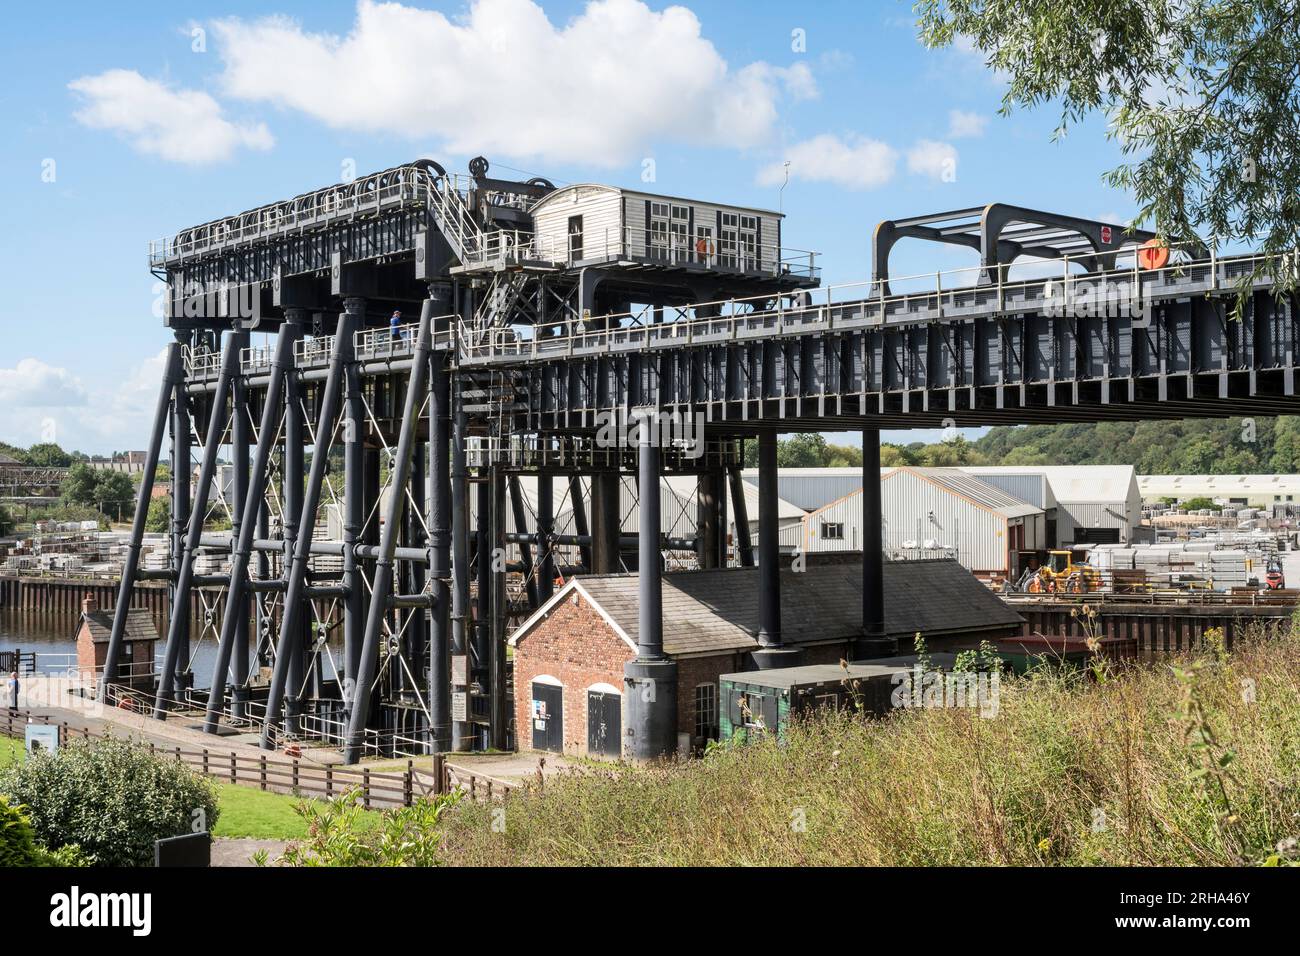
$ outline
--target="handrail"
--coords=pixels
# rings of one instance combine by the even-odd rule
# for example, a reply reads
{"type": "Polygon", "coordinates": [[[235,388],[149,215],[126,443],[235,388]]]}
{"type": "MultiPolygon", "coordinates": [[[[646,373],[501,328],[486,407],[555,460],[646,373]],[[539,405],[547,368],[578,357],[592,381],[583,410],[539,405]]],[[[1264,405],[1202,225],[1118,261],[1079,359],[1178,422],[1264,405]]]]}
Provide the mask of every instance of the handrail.
{"type": "Polygon", "coordinates": [[[1254,254],[1193,260],[1180,247],[1178,260],[1158,269],[1140,270],[1126,264],[1107,271],[1082,275],[1068,271],[1082,256],[1033,263],[1045,276],[1007,281],[1006,274],[1015,264],[965,268],[887,280],[892,287],[911,278],[928,279],[928,292],[883,292],[884,284],[876,279],[806,290],[778,297],[774,308],[771,294],[694,304],[672,321],[645,323],[642,313],[627,312],[520,327],[514,336],[462,341],[461,360],[485,362],[545,359],[580,349],[634,349],[677,346],[699,340],[737,339],[745,336],[796,334],[808,326],[854,325],[899,326],[929,323],[953,307],[955,294],[995,297],[998,307],[1024,312],[1030,299],[1045,299],[1067,311],[1098,283],[1111,284],[1125,305],[1139,304],[1151,287],[1160,287],[1177,278],[1214,270],[1214,280],[1248,274],[1258,265],[1283,256],[1254,254]],[[995,271],[994,282],[945,284],[943,278],[985,273],[995,271]],[[902,321],[890,322],[891,313],[907,312],[902,321]],[[846,290],[857,294],[856,298],[844,298],[846,290]],[[924,310],[915,316],[918,303],[924,310]]]}

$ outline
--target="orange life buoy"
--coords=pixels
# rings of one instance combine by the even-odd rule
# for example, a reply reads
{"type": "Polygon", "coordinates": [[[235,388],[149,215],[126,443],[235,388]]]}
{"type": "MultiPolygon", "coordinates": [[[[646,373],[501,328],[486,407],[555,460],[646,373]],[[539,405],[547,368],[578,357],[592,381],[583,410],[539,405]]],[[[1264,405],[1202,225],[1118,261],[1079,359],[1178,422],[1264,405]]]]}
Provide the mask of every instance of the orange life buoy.
{"type": "Polygon", "coordinates": [[[695,249],[698,256],[708,256],[712,254],[713,250],[711,241],[704,237],[701,237],[696,240],[695,249]]]}
{"type": "Polygon", "coordinates": [[[1170,251],[1167,245],[1158,240],[1153,238],[1142,244],[1137,251],[1138,260],[1141,267],[1146,270],[1154,270],[1163,268],[1169,261],[1170,251]]]}
{"type": "Polygon", "coordinates": [[[130,711],[134,710],[134,705],[132,699],[123,697],[125,698],[120,699],[117,705],[119,709],[130,711]]]}

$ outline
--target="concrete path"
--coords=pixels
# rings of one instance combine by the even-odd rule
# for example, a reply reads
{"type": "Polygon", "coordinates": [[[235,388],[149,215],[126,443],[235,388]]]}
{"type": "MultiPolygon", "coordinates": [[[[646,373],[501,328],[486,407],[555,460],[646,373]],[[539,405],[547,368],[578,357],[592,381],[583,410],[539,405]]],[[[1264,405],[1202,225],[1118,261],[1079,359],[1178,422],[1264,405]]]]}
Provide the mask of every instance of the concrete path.
{"type": "Polygon", "coordinates": [[[268,865],[273,865],[288,844],[284,841],[246,838],[217,838],[213,840],[211,852],[211,866],[216,867],[237,867],[254,866],[252,855],[259,851],[266,851],[268,865]]]}

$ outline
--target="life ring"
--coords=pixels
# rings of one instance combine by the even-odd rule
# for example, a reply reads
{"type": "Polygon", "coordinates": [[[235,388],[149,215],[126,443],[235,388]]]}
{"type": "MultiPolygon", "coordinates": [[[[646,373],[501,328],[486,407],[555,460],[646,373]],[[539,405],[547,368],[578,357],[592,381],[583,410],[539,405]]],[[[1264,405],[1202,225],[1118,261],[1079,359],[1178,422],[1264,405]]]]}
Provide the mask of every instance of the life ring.
{"type": "Polygon", "coordinates": [[[301,757],[301,746],[295,743],[286,745],[283,752],[288,756],[296,758],[301,757]]]}
{"type": "Polygon", "coordinates": [[[1138,260],[1141,267],[1146,270],[1157,270],[1165,267],[1169,261],[1170,253],[1169,247],[1157,239],[1153,238],[1142,244],[1137,251],[1138,260]]]}
{"type": "Polygon", "coordinates": [[[697,255],[705,257],[713,255],[713,245],[711,241],[704,237],[700,237],[696,239],[695,247],[695,251],[697,255]]]}
{"type": "Polygon", "coordinates": [[[134,703],[130,698],[124,697],[119,700],[117,706],[120,709],[127,711],[134,711],[134,703]]]}

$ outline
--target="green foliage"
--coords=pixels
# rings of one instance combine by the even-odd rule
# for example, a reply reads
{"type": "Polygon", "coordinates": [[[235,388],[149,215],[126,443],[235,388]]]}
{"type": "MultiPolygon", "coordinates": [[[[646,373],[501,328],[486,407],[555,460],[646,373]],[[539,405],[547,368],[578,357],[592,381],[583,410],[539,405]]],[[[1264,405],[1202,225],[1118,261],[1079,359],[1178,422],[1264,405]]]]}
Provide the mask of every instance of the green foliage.
{"type": "Polygon", "coordinates": [[[707,759],[641,766],[611,765],[560,774],[505,798],[503,831],[495,808],[467,802],[447,817],[443,857],[453,865],[1058,865],[1149,866],[1276,865],[1300,863],[1300,789],[1293,786],[1300,747],[1300,635],[1247,639],[1238,634],[1226,663],[1214,652],[1186,655],[1169,663],[1197,675],[1189,687],[1167,664],[1121,666],[1102,684],[1084,672],[1043,667],[1024,677],[1001,677],[996,717],[981,717],[979,709],[950,707],[897,711],[882,720],[827,710],[791,725],[785,737],[711,749],[707,759]]]}
{"type": "Polygon", "coordinates": [[[66,503],[91,508],[96,508],[113,517],[129,518],[133,512],[133,503],[135,499],[135,485],[126,473],[93,469],[90,465],[80,462],[72,466],[61,487],[61,496],[66,503]]]}
{"type": "Polygon", "coordinates": [[[151,498],[146,518],[146,531],[153,533],[166,533],[169,529],[171,517],[171,509],[170,498],[151,498]]]}
{"type": "Polygon", "coordinates": [[[1211,499],[1204,497],[1192,497],[1182,502],[1181,507],[1190,512],[1208,509],[1217,511],[1221,510],[1219,505],[1211,499]]]}
{"type": "Polygon", "coordinates": [[[40,846],[36,841],[34,831],[24,806],[11,804],[6,796],[0,795],[0,868],[44,866],[49,867],[75,867],[89,865],[88,861],[77,845],[66,845],[51,851],[40,846]]]}
{"type": "MultiPolygon", "coordinates": [[[[1220,241],[1248,240],[1269,254],[1293,250],[1300,228],[1300,114],[1300,60],[1295,42],[1300,8],[1291,0],[1125,0],[1087,0],[1066,4],[1043,0],[920,0],[916,5],[922,39],[932,46],[946,46],[960,37],[986,56],[987,65],[1005,77],[1004,114],[1019,106],[1060,105],[1059,135],[1094,111],[1106,115],[1108,134],[1130,160],[1106,175],[1107,184],[1133,194],[1140,206],[1137,221],[1153,221],[1162,235],[1220,241]]],[[[1294,259],[1269,268],[1279,283],[1296,285],[1294,259]]]]}
{"type": "Polygon", "coordinates": [[[22,807],[13,805],[4,797],[0,795],[0,868],[21,867],[38,865],[39,853],[35,841],[31,824],[22,807]]]}
{"type": "Polygon", "coordinates": [[[138,743],[106,737],[95,741],[75,741],[61,747],[56,753],[35,755],[0,771],[0,791],[27,806],[37,842],[49,848],[76,844],[96,866],[152,866],[155,840],[191,832],[196,820],[203,829],[211,829],[219,818],[216,797],[211,783],[173,759],[156,757],[138,743]]]}
{"type": "Polygon", "coordinates": [[[6,536],[13,532],[15,525],[14,519],[9,511],[4,505],[0,505],[0,536],[6,536]]]}
{"type": "Polygon", "coordinates": [[[40,443],[31,446],[24,454],[22,459],[31,466],[42,467],[66,468],[72,465],[74,460],[73,455],[65,451],[58,445],[54,443],[40,443]]]}
{"type": "MultiPolygon", "coordinates": [[[[276,863],[288,866],[322,867],[389,866],[436,866],[442,862],[441,845],[444,815],[460,800],[460,793],[416,801],[412,806],[383,811],[376,826],[372,815],[362,809],[360,790],[355,790],[327,802],[303,801],[295,809],[307,823],[307,840],[289,845],[276,863]]],[[[257,862],[266,863],[263,854],[257,862]]]]}

